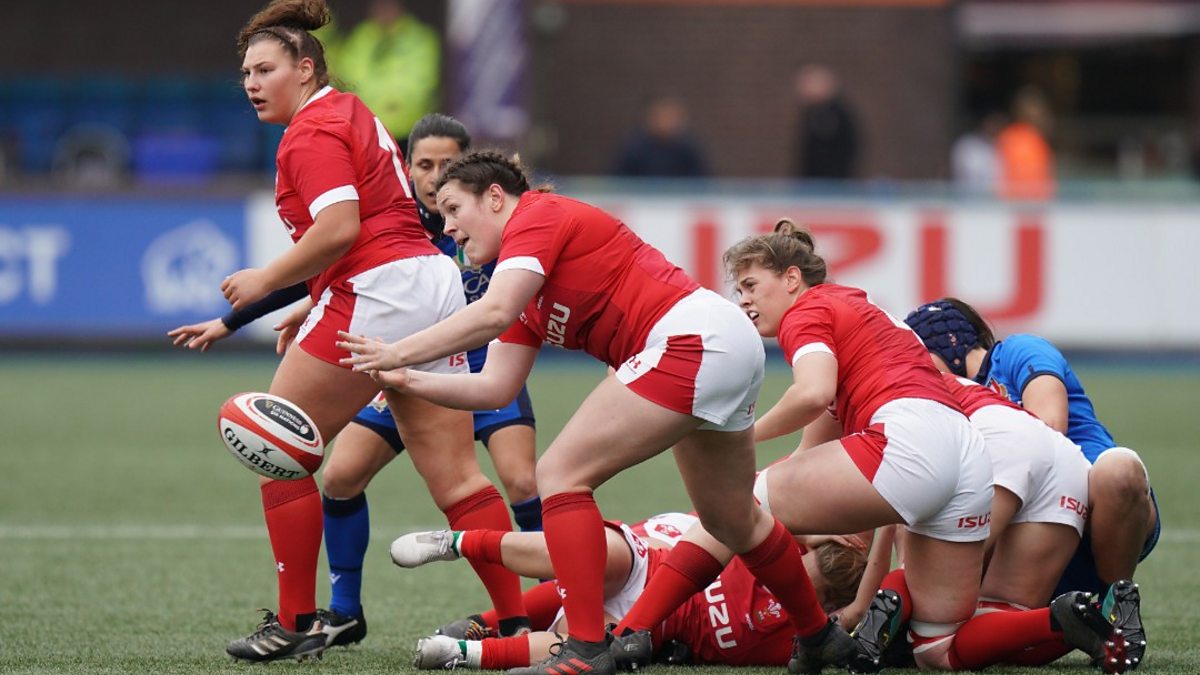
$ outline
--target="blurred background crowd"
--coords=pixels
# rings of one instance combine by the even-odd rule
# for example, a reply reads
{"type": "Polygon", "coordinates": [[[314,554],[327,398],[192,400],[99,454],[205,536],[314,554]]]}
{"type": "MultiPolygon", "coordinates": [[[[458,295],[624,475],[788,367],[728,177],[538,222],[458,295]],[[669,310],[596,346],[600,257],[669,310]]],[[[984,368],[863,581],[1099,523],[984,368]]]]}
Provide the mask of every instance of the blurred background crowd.
{"type": "MultiPolygon", "coordinates": [[[[1200,271],[1189,255],[1200,241],[1200,0],[329,0],[336,21],[320,31],[336,87],[357,92],[402,144],[415,121],[432,110],[462,119],[480,146],[508,150],[561,191],[607,208],[709,288],[722,289],[721,251],[787,214],[813,229],[838,281],[871,289],[878,303],[901,315],[917,303],[949,294],[965,296],[1006,329],[1040,333],[1069,346],[1132,349],[1194,348],[1200,341],[1200,313],[1176,311],[1200,286],[1200,271]],[[1113,275],[1114,263],[1137,274],[1113,275]]],[[[225,274],[269,261],[288,244],[273,204],[274,156],[284,128],[258,122],[240,86],[235,34],[265,0],[208,0],[201,2],[43,0],[6,6],[9,29],[0,52],[0,341],[119,339],[159,345],[166,329],[228,311],[218,288],[225,274]]]]}
{"type": "MultiPolygon", "coordinates": [[[[321,32],[338,85],[357,92],[400,139],[422,114],[436,110],[459,116],[485,141],[516,149],[538,170],[560,175],[760,178],[867,182],[948,181],[968,191],[1017,198],[1045,199],[1073,180],[1192,182],[1200,149],[1200,3],[1186,0],[879,0],[867,2],[728,2],[561,0],[446,1],[333,0],[335,23],[321,32]]],[[[191,4],[133,0],[117,5],[71,0],[48,0],[9,7],[11,30],[0,50],[0,189],[52,187],[118,190],[151,183],[269,182],[281,129],[258,125],[239,88],[232,35],[257,2],[218,0],[191,4]]]]}

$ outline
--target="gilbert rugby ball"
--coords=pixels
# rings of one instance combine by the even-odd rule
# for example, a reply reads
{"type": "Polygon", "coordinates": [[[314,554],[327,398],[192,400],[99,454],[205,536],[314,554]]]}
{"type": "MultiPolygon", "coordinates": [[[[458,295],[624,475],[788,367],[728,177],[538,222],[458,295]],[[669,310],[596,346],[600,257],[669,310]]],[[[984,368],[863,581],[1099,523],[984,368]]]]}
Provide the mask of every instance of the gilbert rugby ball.
{"type": "Polygon", "coordinates": [[[280,480],[296,480],[309,476],[320,467],[323,457],[323,441],[319,431],[309,416],[296,405],[280,397],[264,393],[240,393],[227,400],[219,409],[218,428],[222,439],[230,453],[250,470],[268,478],[280,480]]]}

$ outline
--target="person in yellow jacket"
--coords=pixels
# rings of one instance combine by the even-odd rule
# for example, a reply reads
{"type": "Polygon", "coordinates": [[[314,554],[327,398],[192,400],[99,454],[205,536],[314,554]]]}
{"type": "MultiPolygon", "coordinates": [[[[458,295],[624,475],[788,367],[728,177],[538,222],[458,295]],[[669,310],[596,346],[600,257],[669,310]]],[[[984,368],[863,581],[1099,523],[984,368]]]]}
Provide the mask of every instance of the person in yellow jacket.
{"type": "Polygon", "coordinates": [[[373,0],[367,18],[352,29],[339,46],[332,65],[335,76],[360,97],[399,141],[401,149],[412,127],[423,115],[437,109],[440,79],[441,51],[440,38],[435,31],[409,14],[399,0],[373,0]]]}

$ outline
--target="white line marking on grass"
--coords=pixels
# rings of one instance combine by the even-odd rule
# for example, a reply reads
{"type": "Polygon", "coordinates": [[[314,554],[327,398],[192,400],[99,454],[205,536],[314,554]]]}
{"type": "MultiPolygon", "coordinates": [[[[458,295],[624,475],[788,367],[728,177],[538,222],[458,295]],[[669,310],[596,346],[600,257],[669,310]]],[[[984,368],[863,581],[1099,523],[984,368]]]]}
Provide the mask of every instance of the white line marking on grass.
{"type": "MultiPolygon", "coordinates": [[[[26,525],[0,524],[0,539],[17,540],[239,540],[266,539],[266,525],[227,525],[169,524],[158,525],[142,524],[88,525],[26,525]]],[[[402,534],[413,531],[439,529],[439,526],[414,525],[406,527],[375,527],[372,539],[389,541],[402,534]]]]}

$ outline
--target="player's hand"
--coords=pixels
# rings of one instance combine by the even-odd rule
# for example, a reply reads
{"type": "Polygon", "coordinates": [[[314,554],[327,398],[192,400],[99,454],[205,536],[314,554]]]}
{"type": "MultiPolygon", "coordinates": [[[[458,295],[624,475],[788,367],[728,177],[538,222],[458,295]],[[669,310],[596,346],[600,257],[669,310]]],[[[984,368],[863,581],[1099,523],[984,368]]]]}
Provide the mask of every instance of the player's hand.
{"type": "Polygon", "coordinates": [[[261,299],[275,289],[270,284],[268,276],[265,270],[257,268],[248,268],[236,272],[225,278],[221,285],[221,290],[224,296],[235,310],[240,309],[261,299]]]}
{"type": "Polygon", "coordinates": [[[370,376],[383,387],[392,389],[400,392],[404,392],[411,381],[411,377],[409,369],[405,368],[385,371],[370,371],[370,376]]]}
{"type": "Polygon", "coordinates": [[[859,607],[853,603],[852,604],[842,608],[833,613],[834,618],[841,627],[848,632],[854,630],[865,615],[867,607],[859,607]]]}
{"type": "Polygon", "coordinates": [[[272,328],[279,333],[277,337],[276,351],[278,355],[283,355],[294,340],[313,307],[311,298],[307,298],[293,309],[280,321],[272,328]]]}
{"type": "Polygon", "coordinates": [[[173,338],[173,345],[191,349],[198,349],[203,352],[207,351],[214,343],[229,336],[233,333],[219,317],[206,322],[178,327],[168,332],[168,337],[173,338]]]}
{"type": "Polygon", "coordinates": [[[382,371],[389,371],[409,365],[404,360],[398,348],[398,343],[387,343],[378,338],[370,339],[363,336],[354,335],[340,330],[337,335],[342,339],[335,344],[338,348],[351,352],[352,356],[340,360],[340,364],[352,366],[353,370],[357,372],[382,371]]]}
{"type": "Polygon", "coordinates": [[[805,535],[797,538],[810,550],[829,543],[835,543],[855,550],[866,551],[868,547],[866,542],[861,538],[856,535],[805,535]]]}

